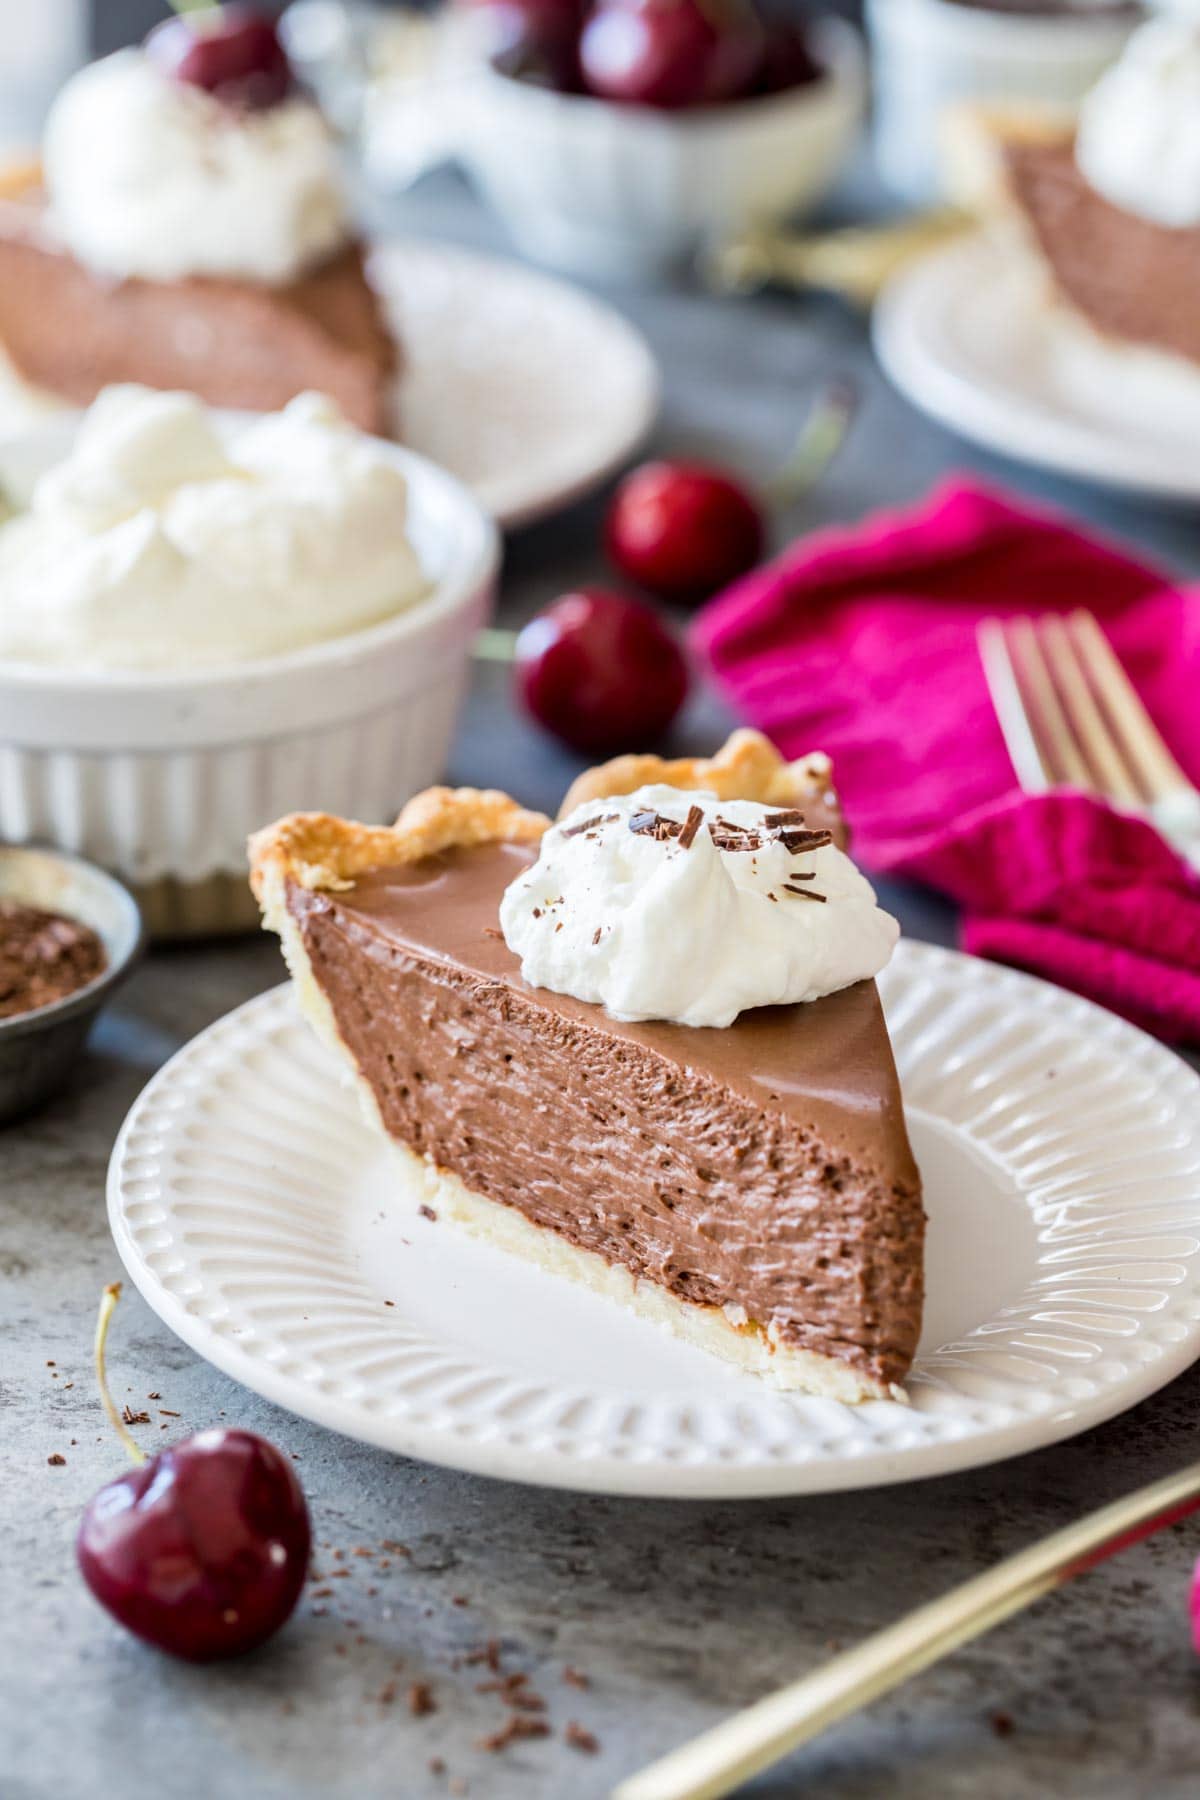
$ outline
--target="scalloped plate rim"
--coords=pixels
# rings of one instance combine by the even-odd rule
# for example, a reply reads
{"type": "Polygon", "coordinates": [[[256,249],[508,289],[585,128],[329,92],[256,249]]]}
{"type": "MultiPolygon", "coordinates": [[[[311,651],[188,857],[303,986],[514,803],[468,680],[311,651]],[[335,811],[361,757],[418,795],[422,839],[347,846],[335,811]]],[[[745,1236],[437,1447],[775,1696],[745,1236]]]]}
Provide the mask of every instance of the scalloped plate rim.
{"type": "MultiPolygon", "coordinates": [[[[125,1215],[124,1162],[130,1137],[154,1102],[173,1086],[184,1064],[216,1033],[278,1005],[291,989],[286,982],[239,1005],[182,1046],[153,1076],[130,1109],[114,1145],[108,1169],[107,1206],[114,1242],[128,1275],[153,1311],[183,1342],[219,1370],[270,1402],[336,1432],[393,1453],[460,1471],[532,1485],[598,1494],[702,1500],[779,1497],[866,1489],[958,1473],[1041,1449],[1103,1424],[1166,1386],[1200,1357],[1200,1312],[1185,1335],[1088,1400],[940,1442],[810,1461],[766,1459],[750,1466],[724,1466],[715,1459],[693,1466],[669,1459],[572,1452],[479,1439],[415,1421],[371,1412],[275,1370],[269,1362],[245,1351],[198,1316],[144,1263],[125,1215]]],[[[902,939],[896,961],[940,969],[949,980],[996,983],[1052,1001],[1058,1016],[1073,1017],[1149,1055],[1195,1090],[1197,1143],[1200,1139],[1200,1075],[1167,1048],[1109,1011],[1041,979],[938,946],[902,939]]],[[[295,1029],[307,1035],[309,1029],[296,1012],[295,1029]]],[[[984,1147],[968,1138],[973,1153],[984,1147]]],[[[1195,1222],[1200,1230],[1200,1191],[1195,1222]]]]}
{"type": "MultiPolygon", "coordinates": [[[[1160,443],[1139,429],[1148,408],[1130,400],[1129,417],[1139,428],[1122,438],[1117,427],[1075,416],[1044,382],[1035,393],[1004,377],[1004,359],[1020,358],[1022,331],[1043,355],[1062,346],[1063,319],[1025,284],[1005,287],[1012,308],[984,354],[954,327],[981,289],[996,288],[998,278],[1010,272],[989,234],[979,230],[951,241],[897,272],[884,287],[872,314],[871,337],[878,362],[896,390],[918,410],[961,438],[1006,459],[1088,484],[1186,506],[1200,501],[1200,476],[1181,466],[1178,443],[1165,435],[1160,443]]],[[[1071,352],[1134,393],[1140,392],[1138,352],[1090,338],[1081,330],[1071,352]]]]}

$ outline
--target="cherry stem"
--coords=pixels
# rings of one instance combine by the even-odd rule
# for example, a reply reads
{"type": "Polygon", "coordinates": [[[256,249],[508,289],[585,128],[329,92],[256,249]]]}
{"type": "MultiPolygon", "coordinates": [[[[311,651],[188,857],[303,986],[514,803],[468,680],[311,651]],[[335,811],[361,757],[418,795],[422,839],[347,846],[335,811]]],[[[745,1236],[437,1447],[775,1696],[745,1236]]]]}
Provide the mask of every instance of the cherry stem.
{"type": "Polygon", "coordinates": [[[829,468],[840,450],[857,415],[860,396],[855,384],[847,375],[836,375],[821,387],[806,417],[791,455],[767,487],[767,497],[776,505],[787,505],[804,497],[829,468]]]}
{"type": "Polygon", "coordinates": [[[221,0],[167,0],[169,4],[179,17],[186,19],[193,19],[198,23],[202,22],[202,15],[207,14],[214,15],[210,22],[215,23],[221,9],[221,0]]]}
{"type": "Polygon", "coordinates": [[[473,645],[473,655],[477,660],[500,663],[513,663],[515,648],[518,635],[515,631],[497,628],[485,628],[478,632],[473,645]]]}
{"type": "Polygon", "coordinates": [[[106,1342],[111,1321],[122,1293],[121,1283],[110,1283],[103,1291],[97,1322],[94,1345],[95,1370],[102,1403],[109,1420],[135,1466],[142,1466],[147,1460],[146,1454],[133,1437],[117,1409],[109,1388],[105,1358],[106,1342]]]}

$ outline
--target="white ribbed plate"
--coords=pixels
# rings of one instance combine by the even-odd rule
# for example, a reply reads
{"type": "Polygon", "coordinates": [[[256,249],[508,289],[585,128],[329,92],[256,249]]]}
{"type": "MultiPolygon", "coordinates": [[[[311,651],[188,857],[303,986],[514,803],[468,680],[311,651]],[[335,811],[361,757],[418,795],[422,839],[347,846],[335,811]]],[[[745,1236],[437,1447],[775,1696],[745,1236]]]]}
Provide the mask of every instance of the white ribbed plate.
{"type": "Polygon", "coordinates": [[[886,374],[911,403],[962,437],[1004,456],[1085,481],[1194,505],[1200,498],[1200,470],[1194,452],[1200,432],[1200,371],[1165,353],[1107,342],[1083,326],[1067,309],[1050,305],[1036,266],[1003,242],[982,233],[964,237],[904,268],[889,282],[873,313],[875,349],[886,374]]]}
{"type": "Polygon", "coordinates": [[[133,1280],[167,1324],[211,1362],[269,1399],[333,1428],[409,1455],[497,1476],[588,1490],[671,1496],[744,1496],[849,1488],[929,1476],[1022,1452],[1082,1430],[1138,1402],[1200,1354],[1200,1081],[1181,1060],[1114,1016],[1025,976],[929,946],[904,943],[881,983],[931,1212],[926,1330],[910,1386],[912,1406],[877,1402],[857,1408],[785,1394],[706,1357],[606,1301],[418,1215],[418,1202],[282,987],[223,1018],[179,1053],[151,1082],[126,1119],[109,1168],[109,1211],[116,1244],[133,1280]]]}

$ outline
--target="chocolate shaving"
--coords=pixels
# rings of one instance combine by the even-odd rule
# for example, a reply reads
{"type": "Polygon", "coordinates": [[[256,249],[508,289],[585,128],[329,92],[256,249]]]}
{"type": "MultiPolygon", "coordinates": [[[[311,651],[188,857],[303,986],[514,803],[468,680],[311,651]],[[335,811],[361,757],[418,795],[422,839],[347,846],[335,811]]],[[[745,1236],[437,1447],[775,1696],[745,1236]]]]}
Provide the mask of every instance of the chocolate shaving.
{"type": "Polygon", "coordinates": [[[629,830],[636,835],[648,835],[663,843],[679,836],[683,828],[680,823],[652,810],[642,810],[630,816],[628,823],[629,830]]]}
{"type": "Polygon", "coordinates": [[[483,927],[483,936],[498,940],[503,940],[503,931],[497,927],[488,925],[483,927]]]}
{"type": "Polygon", "coordinates": [[[573,838],[617,819],[619,815],[613,813],[606,815],[596,815],[576,825],[563,828],[561,834],[565,838],[573,838]]]}
{"type": "Polygon", "coordinates": [[[703,822],[703,811],[698,805],[691,806],[678,838],[680,848],[685,849],[690,848],[696,837],[703,822]]]}
{"type": "Polygon", "coordinates": [[[597,926],[595,930],[591,941],[593,946],[599,945],[602,935],[602,926],[597,926]]]}
{"type": "Polygon", "coordinates": [[[437,1222],[438,1215],[435,1209],[426,1204],[422,1203],[418,1209],[419,1215],[432,1222],[437,1222]]]}
{"type": "Polygon", "coordinates": [[[567,1745],[575,1750],[588,1754],[596,1754],[600,1747],[598,1739],[589,1731],[574,1720],[567,1722],[564,1732],[564,1738],[567,1745]]]}
{"type": "Polygon", "coordinates": [[[719,815],[709,828],[711,836],[718,849],[734,852],[753,852],[762,848],[765,840],[759,830],[741,826],[719,815]]]}
{"type": "Polygon", "coordinates": [[[799,854],[826,847],[833,842],[832,834],[826,831],[792,830],[786,829],[777,833],[778,839],[791,854],[799,854]]]}
{"type": "Polygon", "coordinates": [[[825,903],[827,898],[825,895],[812,889],[797,886],[790,883],[782,883],[783,891],[814,902],[825,903]]]}
{"type": "Polygon", "coordinates": [[[799,809],[791,808],[776,811],[764,816],[764,822],[767,827],[774,830],[783,827],[795,825],[799,826],[804,824],[804,815],[799,809]]]}

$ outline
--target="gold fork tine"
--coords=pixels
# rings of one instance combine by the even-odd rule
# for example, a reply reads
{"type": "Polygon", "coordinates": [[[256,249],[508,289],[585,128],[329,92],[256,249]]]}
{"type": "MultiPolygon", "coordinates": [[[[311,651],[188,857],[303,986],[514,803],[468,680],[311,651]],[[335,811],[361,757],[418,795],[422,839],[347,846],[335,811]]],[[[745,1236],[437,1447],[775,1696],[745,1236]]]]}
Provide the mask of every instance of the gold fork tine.
{"type": "Polygon", "coordinates": [[[1058,689],[1062,695],[1076,739],[1099,778],[1098,785],[1101,792],[1118,803],[1136,805],[1142,802],[1143,795],[1123,755],[1119,744],[1097,705],[1072,638],[1060,617],[1047,615],[1040,623],[1039,638],[1058,689]]]}
{"type": "Polygon", "coordinates": [[[1081,609],[1070,614],[1068,622],[1077,652],[1122,739],[1128,760],[1135,768],[1152,800],[1164,799],[1169,793],[1190,789],[1191,783],[1173,758],[1095,617],[1081,609]]]}
{"type": "Polygon", "coordinates": [[[1009,621],[1009,636],[1016,650],[1015,666],[1020,670],[1031,728],[1038,741],[1043,760],[1069,785],[1090,792],[1095,792],[1096,782],[1082,755],[1052,679],[1032,620],[1026,616],[1009,621]]]}
{"type": "Polygon", "coordinates": [[[1021,788],[1027,792],[1044,792],[1051,784],[1051,775],[1040,752],[1022,696],[1019,682],[1002,624],[998,619],[985,619],[977,627],[977,642],[986,681],[1000,728],[1021,788]]]}

